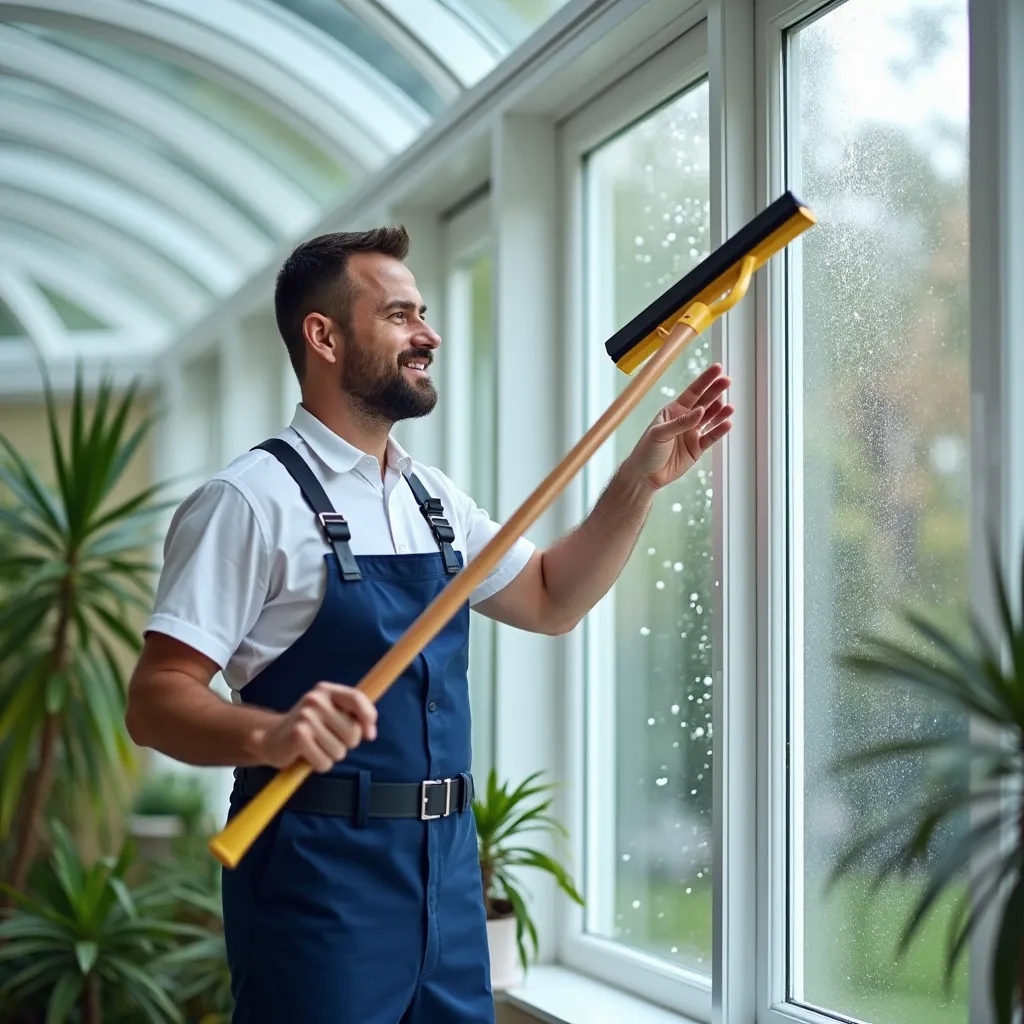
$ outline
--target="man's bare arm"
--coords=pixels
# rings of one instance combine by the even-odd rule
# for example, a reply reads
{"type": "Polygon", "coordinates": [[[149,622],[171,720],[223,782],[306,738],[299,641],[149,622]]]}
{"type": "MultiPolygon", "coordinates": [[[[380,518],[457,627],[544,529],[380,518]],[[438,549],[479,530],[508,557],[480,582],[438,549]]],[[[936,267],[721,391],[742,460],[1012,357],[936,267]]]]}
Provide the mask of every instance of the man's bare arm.
{"type": "Polygon", "coordinates": [[[209,687],[218,666],[207,657],[165,634],[149,633],[129,684],[126,726],[134,742],[193,766],[261,766],[285,767],[302,757],[318,771],[326,771],[363,740],[376,736],[376,708],[359,690],[325,682],[313,687],[287,714],[227,702],[209,687]]]}

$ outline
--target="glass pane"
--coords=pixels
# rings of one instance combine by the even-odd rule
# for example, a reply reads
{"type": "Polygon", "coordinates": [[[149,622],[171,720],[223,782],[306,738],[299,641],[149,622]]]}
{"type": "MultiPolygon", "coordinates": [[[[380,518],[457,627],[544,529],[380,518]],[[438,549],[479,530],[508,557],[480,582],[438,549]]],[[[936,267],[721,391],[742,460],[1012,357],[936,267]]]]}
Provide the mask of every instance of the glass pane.
{"type": "Polygon", "coordinates": [[[513,46],[518,45],[542,25],[569,0],[463,0],[464,5],[471,10],[492,29],[496,31],[507,43],[513,46]]]}
{"type": "Polygon", "coordinates": [[[99,38],[46,27],[20,25],[54,44],[77,52],[160,91],[213,123],[255,151],[315,198],[324,201],[336,199],[348,181],[348,171],[284,121],[242,95],[181,65],[145,52],[99,38]]]}
{"type": "Polygon", "coordinates": [[[0,101],[8,99],[20,105],[32,105],[70,115],[94,128],[115,136],[118,141],[135,146],[178,168],[197,180],[207,189],[216,193],[222,201],[231,205],[236,213],[251,220],[252,215],[248,208],[240,205],[235,197],[227,192],[220,183],[211,179],[183,156],[166,145],[158,138],[137,125],[119,118],[105,110],[75,96],[54,88],[8,75],[0,74],[0,101]]]}
{"type": "MultiPolygon", "coordinates": [[[[279,4],[301,17],[345,46],[384,75],[418,104],[434,116],[441,113],[447,105],[421,71],[384,38],[337,0],[274,0],[279,4]]],[[[414,33],[415,27],[412,23],[409,27],[414,33]]]]}
{"type": "Polygon", "coordinates": [[[27,249],[36,249],[50,258],[74,268],[79,272],[86,271],[100,280],[111,290],[121,292],[135,301],[146,304],[175,320],[180,319],[180,311],[173,308],[168,309],[167,296],[160,293],[154,293],[151,286],[130,274],[130,269],[112,265],[97,251],[79,245],[16,219],[14,214],[0,216],[0,236],[23,245],[27,249]]]}
{"type": "MultiPolygon", "coordinates": [[[[710,972],[711,947],[712,621],[713,594],[711,457],[660,494],[625,569],[608,599],[587,619],[588,768],[588,931],[702,972],[710,972]]],[[[585,163],[587,294],[588,424],[595,421],[630,380],[609,361],[602,344],[613,333],[709,253],[708,86],[702,82],[591,153],[585,163]]],[[[709,364],[707,334],[682,355],[583,473],[590,506],[657,412],[709,364]]]]}
{"type": "MultiPolygon", "coordinates": [[[[496,405],[497,401],[492,322],[492,256],[490,246],[486,246],[452,268],[460,286],[452,291],[451,298],[467,308],[450,311],[450,321],[462,326],[454,328],[467,334],[465,339],[452,339],[469,358],[461,382],[469,403],[466,444],[468,490],[477,504],[495,517],[497,496],[496,455],[496,405]]],[[[469,678],[473,716],[473,772],[482,781],[492,765],[494,740],[495,623],[484,615],[474,614],[471,618],[470,635],[469,678]]]]}
{"type": "MultiPolygon", "coordinates": [[[[795,474],[803,490],[794,494],[803,526],[794,526],[793,622],[802,622],[802,644],[792,653],[799,676],[793,698],[794,747],[802,763],[791,778],[793,807],[790,994],[794,1000],[879,1024],[958,1024],[967,1020],[966,971],[959,971],[950,997],[943,994],[942,971],[952,901],[945,897],[904,960],[896,959],[896,942],[923,880],[906,877],[872,898],[864,875],[849,876],[832,895],[822,890],[842,847],[877,824],[921,778],[915,761],[840,778],[828,771],[832,760],[875,742],[965,729],[967,723],[905,691],[881,702],[878,690],[844,671],[838,661],[862,631],[906,637],[894,614],[909,605],[955,629],[966,615],[969,574],[968,34],[966,0],[850,0],[791,33],[788,50],[787,95],[792,188],[818,213],[819,225],[803,239],[790,335],[795,379],[795,474]]],[[[962,822],[938,835],[940,849],[956,838],[962,822]]]]}
{"type": "Polygon", "coordinates": [[[93,314],[62,294],[51,289],[44,285],[36,283],[38,289],[48,301],[61,320],[65,328],[70,331],[100,331],[108,329],[108,325],[96,318],[93,314]]]}

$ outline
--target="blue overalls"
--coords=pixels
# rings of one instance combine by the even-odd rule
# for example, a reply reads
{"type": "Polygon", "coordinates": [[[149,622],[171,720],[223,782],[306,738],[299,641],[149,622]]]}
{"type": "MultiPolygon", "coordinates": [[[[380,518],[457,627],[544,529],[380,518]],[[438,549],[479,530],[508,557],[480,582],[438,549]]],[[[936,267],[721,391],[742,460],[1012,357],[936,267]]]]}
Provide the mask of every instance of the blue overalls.
{"type": "MultiPolygon", "coordinates": [[[[469,608],[465,604],[378,701],[378,737],[361,744],[326,774],[313,774],[259,837],[236,868],[223,873],[224,929],[235,1004],[234,1024],[493,1024],[494,1013],[472,794],[468,656],[469,608]]],[[[300,455],[288,443],[275,439],[260,445],[284,463],[318,518],[332,549],[326,555],[327,587],[322,603],[308,631],[241,690],[243,701],[285,712],[319,681],[356,685],[462,567],[462,556],[450,546],[454,536],[441,508],[412,473],[405,476],[438,540],[439,552],[398,555],[352,555],[347,526],[300,455]]],[[[274,774],[268,769],[237,769],[228,818],[274,774]]]]}

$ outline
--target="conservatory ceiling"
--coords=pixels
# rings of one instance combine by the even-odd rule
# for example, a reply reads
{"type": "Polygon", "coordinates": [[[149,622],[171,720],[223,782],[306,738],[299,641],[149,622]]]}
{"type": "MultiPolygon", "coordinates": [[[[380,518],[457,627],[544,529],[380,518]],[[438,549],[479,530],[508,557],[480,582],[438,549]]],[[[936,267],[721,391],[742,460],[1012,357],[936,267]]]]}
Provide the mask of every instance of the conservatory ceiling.
{"type": "Polygon", "coordinates": [[[412,143],[427,125],[551,16],[567,0],[0,0],[0,349],[18,347],[49,362],[78,357],[153,354],[239,286],[362,179],[412,143]]]}

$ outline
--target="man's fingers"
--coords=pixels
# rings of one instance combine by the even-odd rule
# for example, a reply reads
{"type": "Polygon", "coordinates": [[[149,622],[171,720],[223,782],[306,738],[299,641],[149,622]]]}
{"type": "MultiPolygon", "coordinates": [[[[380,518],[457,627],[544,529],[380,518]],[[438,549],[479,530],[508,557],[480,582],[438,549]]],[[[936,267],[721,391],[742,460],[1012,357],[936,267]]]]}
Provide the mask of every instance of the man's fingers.
{"type": "Polygon", "coordinates": [[[708,408],[722,397],[731,385],[731,379],[727,377],[719,377],[698,388],[696,386],[697,382],[680,395],[668,408],[667,412],[671,418],[682,411],[697,408],[708,408]]]}
{"type": "Polygon", "coordinates": [[[724,367],[719,363],[714,363],[694,379],[683,392],[680,398],[688,397],[690,401],[686,404],[696,404],[703,401],[706,392],[711,388],[718,387],[718,393],[728,387],[730,380],[724,373],[724,367]]]}
{"type": "Polygon", "coordinates": [[[651,435],[657,440],[662,441],[673,437],[686,430],[694,429],[700,424],[703,413],[703,409],[699,407],[683,413],[654,426],[651,430],[651,435]]]}
{"type": "Polygon", "coordinates": [[[731,430],[732,424],[730,420],[726,420],[701,435],[700,440],[701,450],[705,450],[725,436],[731,430]]]}
{"type": "Polygon", "coordinates": [[[371,740],[376,738],[377,716],[377,709],[374,703],[360,690],[354,687],[322,682],[316,689],[320,691],[333,708],[346,713],[357,720],[365,736],[371,740]]]}
{"type": "Polygon", "coordinates": [[[329,733],[312,713],[308,718],[301,718],[294,727],[294,737],[297,743],[299,756],[309,764],[317,772],[326,772],[347,753],[343,744],[329,733]]]}
{"type": "Polygon", "coordinates": [[[720,401],[715,403],[706,410],[700,426],[704,429],[709,429],[716,426],[733,415],[735,411],[734,407],[720,401]]]}
{"type": "Polygon", "coordinates": [[[355,688],[342,687],[332,692],[332,699],[336,707],[346,712],[358,721],[365,735],[371,740],[376,738],[377,716],[377,709],[373,702],[361,691],[355,688]]]}

